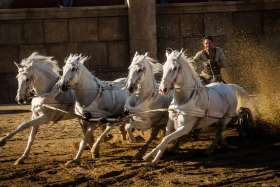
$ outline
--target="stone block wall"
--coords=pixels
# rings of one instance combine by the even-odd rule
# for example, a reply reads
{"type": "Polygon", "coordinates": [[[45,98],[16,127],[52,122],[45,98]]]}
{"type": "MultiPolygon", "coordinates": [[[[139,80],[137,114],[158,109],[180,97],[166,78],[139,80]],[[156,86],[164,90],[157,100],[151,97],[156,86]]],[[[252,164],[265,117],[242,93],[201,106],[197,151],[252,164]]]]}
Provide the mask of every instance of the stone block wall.
{"type": "MultiPolygon", "coordinates": [[[[106,79],[112,79],[126,75],[128,64],[130,60],[129,52],[133,48],[129,36],[134,34],[129,32],[130,26],[138,23],[128,24],[128,8],[124,5],[119,6],[66,8],[26,9],[0,10],[0,103],[13,102],[16,94],[17,83],[15,79],[16,69],[12,61],[18,61],[30,55],[34,50],[46,55],[54,56],[62,68],[64,59],[70,53],[81,53],[92,57],[86,64],[88,68],[101,78],[106,79]]],[[[267,45],[271,50],[275,50],[278,54],[280,43],[279,33],[280,29],[280,1],[264,1],[214,2],[179,4],[165,4],[157,5],[156,12],[157,17],[156,22],[156,38],[157,42],[155,46],[158,58],[161,63],[165,60],[165,50],[167,47],[176,49],[185,48],[190,56],[194,55],[197,50],[201,49],[201,38],[205,35],[212,35],[219,46],[226,47],[227,43],[234,33],[242,32],[247,34],[250,38],[267,45]]],[[[138,47],[144,49],[148,46],[146,42],[139,42],[138,47]]]]}
{"type": "MultiPolygon", "coordinates": [[[[202,37],[206,35],[212,35],[218,46],[225,47],[225,44],[236,34],[241,32],[245,34],[249,37],[260,42],[265,42],[270,44],[269,47],[280,45],[280,40],[276,33],[279,33],[280,7],[280,2],[275,2],[263,1],[258,3],[254,2],[223,2],[201,3],[187,4],[161,5],[157,7],[157,26],[158,54],[160,61],[165,61],[165,49],[168,47],[176,49],[187,48],[187,54],[193,56],[196,52],[202,48],[201,41],[202,37]]],[[[278,50],[275,47],[274,50],[278,50]]]]}
{"type": "Polygon", "coordinates": [[[91,57],[86,64],[88,68],[102,78],[111,79],[118,77],[126,70],[129,59],[128,24],[127,9],[124,5],[122,6],[94,7],[88,8],[75,8],[63,9],[59,8],[43,9],[0,10],[0,91],[0,103],[13,102],[16,94],[17,82],[15,78],[16,73],[16,68],[12,61],[20,62],[21,59],[29,56],[32,52],[37,51],[45,55],[54,56],[61,68],[63,66],[65,57],[72,53],[82,53],[91,57]]]}

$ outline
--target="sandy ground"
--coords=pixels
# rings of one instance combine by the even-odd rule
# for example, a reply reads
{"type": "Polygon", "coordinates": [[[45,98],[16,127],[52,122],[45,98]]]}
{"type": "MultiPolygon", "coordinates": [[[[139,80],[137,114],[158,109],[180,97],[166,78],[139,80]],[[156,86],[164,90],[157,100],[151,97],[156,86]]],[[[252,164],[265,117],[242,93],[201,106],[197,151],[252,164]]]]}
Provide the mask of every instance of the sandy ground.
{"type": "MultiPolygon", "coordinates": [[[[29,157],[24,164],[13,166],[14,161],[20,156],[24,149],[27,141],[29,129],[15,136],[4,146],[0,148],[0,186],[109,186],[219,186],[280,186],[280,140],[276,138],[272,138],[267,136],[257,137],[256,140],[248,145],[243,145],[232,129],[226,132],[228,140],[233,144],[239,145],[239,149],[231,150],[223,148],[219,149],[211,156],[207,156],[204,154],[211,141],[212,136],[208,133],[204,133],[195,139],[189,139],[185,143],[181,144],[180,149],[175,152],[170,151],[166,152],[156,168],[146,167],[143,161],[134,159],[134,155],[143,143],[134,144],[127,141],[121,141],[120,135],[118,130],[113,131],[114,138],[108,142],[102,144],[100,158],[92,159],[88,149],[83,153],[81,164],[77,166],[65,167],[64,164],[73,157],[76,151],[73,145],[79,141],[81,136],[81,130],[76,120],[71,120],[53,124],[46,124],[41,127],[38,134],[29,157]]],[[[28,120],[30,117],[29,106],[0,106],[0,136],[2,136],[16,127],[20,122],[28,120]]],[[[152,148],[156,145],[157,142],[152,145],[152,148]]]]}

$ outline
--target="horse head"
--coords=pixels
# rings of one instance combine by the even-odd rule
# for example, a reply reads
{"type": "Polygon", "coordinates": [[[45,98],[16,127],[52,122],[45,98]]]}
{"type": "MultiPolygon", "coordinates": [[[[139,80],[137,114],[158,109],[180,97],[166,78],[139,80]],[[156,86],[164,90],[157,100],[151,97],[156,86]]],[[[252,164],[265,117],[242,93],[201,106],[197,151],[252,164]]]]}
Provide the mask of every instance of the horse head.
{"type": "Polygon", "coordinates": [[[148,52],[143,55],[138,54],[138,52],[136,52],[132,60],[131,64],[128,69],[129,69],[128,77],[127,79],[126,88],[131,94],[135,92],[137,90],[138,86],[143,80],[147,68],[148,68],[145,62],[145,60],[148,56],[148,52]]]}
{"type": "Polygon", "coordinates": [[[66,58],[64,67],[63,68],[63,74],[58,82],[58,84],[59,88],[63,91],[67,91],[68,89],[72,88],[79,82],[80,76],[82,72],[81,70],[84,62],[89,59],[88,58],[88,57],[81,54],[71,54],[66,58]]]}
{"type": "Polygon", "coordinates": [[[20,104],[22,104],[30,100],[34,93],[33,90],[34,75],[31,66],[26,66],[19,64],[15,62],[15,66],[16,65],[18,69],[18,73],[16,77],[18,82],[18,86],[17,93],[15,100],[20,104]]]}
{"type": "Polygon", "coordinates": [[[27,101],[31,99],[35,94],[40,94],[48,92],[53,87],[59,76],[59,72],[60,70],[57,64],[57,61],[53,60],[53,57],[44,56],[34,52],[28,57],[22,60],[20,64],[16,63],[15,64],[18,69],[17,79],[18,81],[18,87],[16,99],[18,103],[22,103],[27,101]]]}
{"type": "Polygon", "coordinates": [[[176,50],[171,51],[171,52],[168,50],[166,50],[166,61],[163,66],[163,74],[160,85],[159,90],[160,94],[165,95],[167,95],[168,94],[170,90],[174,88],[174,86],[178,80],[180,69],[181,71],[181,65],[179,60],[181,57],[183,53],[183,48],[180,52],[176,50]]]}

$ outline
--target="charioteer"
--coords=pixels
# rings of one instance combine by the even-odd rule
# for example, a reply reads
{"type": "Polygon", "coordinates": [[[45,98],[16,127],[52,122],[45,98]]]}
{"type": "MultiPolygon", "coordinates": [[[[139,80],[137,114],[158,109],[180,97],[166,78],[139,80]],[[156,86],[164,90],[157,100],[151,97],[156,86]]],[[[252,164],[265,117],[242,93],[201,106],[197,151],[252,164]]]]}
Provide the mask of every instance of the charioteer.
{"type": "Polygon", "coordinates": [[[213,38],[210,36],[206,36],[208,37],[204,37],[202,42],[203,44],[203,50],[200,51],[196,53],[196,54],[192,59],[193,63],[196,67],[202,65],[202,70],[200,73],[200,77],[203,83],[204,84],[208,84],[214,82],[221,82],[225,83],[222,77],[221,72],[221,68],[226,68],[225,57],[223,50],[219,47],[216,47],[213,38]]]}

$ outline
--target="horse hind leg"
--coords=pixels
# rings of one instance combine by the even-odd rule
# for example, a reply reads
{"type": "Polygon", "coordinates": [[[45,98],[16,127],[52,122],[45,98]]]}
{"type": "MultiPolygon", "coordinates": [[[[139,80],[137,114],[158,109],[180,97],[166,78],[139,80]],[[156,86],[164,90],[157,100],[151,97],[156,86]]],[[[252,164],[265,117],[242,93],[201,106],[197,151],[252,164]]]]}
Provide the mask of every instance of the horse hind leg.
{"type": "Polygon", "coordinates": [[[133,125],[131,123],[127,123],[126,125],[125,123],[125,129],[128,135],[129,140],[133,143],[136,143],[136,139],[133,135],[133,131],[132,133],[133,129],[133,125]]]}
{"type": "Polygon", "coordinates": [[[87,129],[83,138],[80,142],[79,149],[74,159],[71,160],[65,163],[67,164],[64,165],[68,166],[72,164],[79,164],[80,162],[80,158],[85,147],[87,143],[87,141],[89,137],[92,133],[93,129],[92,126],[88,126],[87,129]]]}
{"type": "Polygon", "coordinates": [[[91,149],[92,157],[92,158],[96,158],[99,157],[99,146],[102,140],[104,140],[105,137],[110,131],[113,127],[107,124],[106,127],[106,128],[102,133],[97,139],[95,143],[94,144],[91,149]]]}
{"type": "Polygon", "coordinates": [[[219,144],[220,145],[227,147],[228,148],[235,149],[238,147],[229,144],[226,140],[223,134],[223,133],[225,130],[227,126],[231,120],[230,118],[225,118],[227,119],[224,119],[218,122],[218,127],[217,129],[215,138],[213,142],[209,147],[207,151],[207,154],[212,154],[216,148],[217,148],[219,144]]]}
{"type": "Polygon", "coordinates": [[[171,133],[163,138],[160,144],[154,149],[149,153],[142,158],[145,160],[149,160],[153,155],[154,157],[154,158],[151,163],[152,165],[155,164],[156,164],[163,154],[167,146],[170,142],[179,138],[189,133],[193,128],[196,124],[198,120],[197,118],[194,118],[190,117],[192,118],[187,118],[179,122],[181,123],[180,127],[176,129],[176,131],[171,133]],[[188,125],[183,124],[187,121],[188,121],[188,125]]]}
{"type": "Polygon", "coordinates": [[[226,129],[227,125],[230,123],[231,119],[232,118],[226,118],[227,119],[223,119],[221,122],[222,124],[221,128],[222,126],[222,130],[220,136],[220,142],[219,142],[221,145],[227,147],[225,148],[236,149],[239,147],[231,145],[230,145],[227,141],[224,135],[223,134],[223,133],[226,129]]]}
{"type": "Polygon", "coordinates": [[[137,159],[141,158],[147,150],[149,146],[154,139],[156,139],[157,135],[159,134],[160,128],[158,127],[154,128],[153,128],[150,136],[148,140],[143,147],[139,150],[135,156],[137,159]]]}
{"type": "Polygon", "coordinates": [[[209,147],[206,153],[209,155],[213,153],[216,148],[217,148],[220,143],[222,138],[223,126],[221,123],[217,123],[218,128],[217,128],[215,136],[215,138],[212,143],[209,147]]]}
{"type": "Polygon", "coordinates": [[[119,128],[120,131],[122,136],[123,141],[126,141],[126,136],[127,132],[126,134],[125,124],[121,124],[119,128]]]}
{"type": "Polygon", "coordinates": [[[34,119],[27,122],[24,122],[17,127],[16,129],[9,133],[5,136],[0,139],[0,146],[1,146],[5,145],[6,141],[11,138],[16,134],[28,128],[36,126],[39,126],[49,121],[47,117],[45,115],[41,115],[43,116],[40,116],[34,119]]]}
{"type": "MultiPolygon", "coordinates": [[[[88,126],[91,125],[91,124],[86,121],[82,120],[79,121],[79,122],[82,129],[83,135],[85,136],[88,126]]],[[[87,144],[89,148],[89,150],[92,146],[94,142],[94,139],[93,134],[88,134],[87,137],[87,144]]]]}

